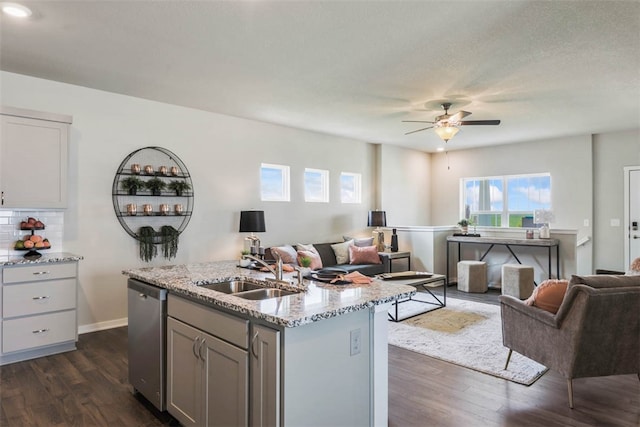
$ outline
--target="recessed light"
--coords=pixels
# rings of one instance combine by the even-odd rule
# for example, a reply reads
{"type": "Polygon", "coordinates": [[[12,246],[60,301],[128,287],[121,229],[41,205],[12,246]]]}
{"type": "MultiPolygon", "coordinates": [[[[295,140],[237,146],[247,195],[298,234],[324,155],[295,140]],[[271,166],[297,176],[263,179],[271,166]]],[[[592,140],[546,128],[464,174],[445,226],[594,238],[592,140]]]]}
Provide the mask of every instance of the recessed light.
{"type": "Polygon", "coordinates": [[[32,11],[25,6],[15,3],[1,3],[2,11],[6,14],[14,17],[21,18],[26,18],[32,15],[32,11]]]}
{"type": "Polygon", "coordinates": [[[440,152],[444,151],[444,147],[439,147],[438,146],[437,151],[440,152]]]}

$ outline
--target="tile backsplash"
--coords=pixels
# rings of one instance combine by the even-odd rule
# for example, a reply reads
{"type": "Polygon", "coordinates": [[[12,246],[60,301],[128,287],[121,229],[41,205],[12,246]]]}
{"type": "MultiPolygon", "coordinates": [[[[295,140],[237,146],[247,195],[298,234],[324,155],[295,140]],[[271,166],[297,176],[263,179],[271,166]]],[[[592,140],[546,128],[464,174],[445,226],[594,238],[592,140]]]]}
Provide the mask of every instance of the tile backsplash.
{"type": "Polygon", "coordinates": [[[8,210],[0,209],[0,256],[20,256],[25,254],[25,251],[17,251],[13,249],[14,244],[16,240],[20,239],[25,235],[31,235],[31,230],[20,230],[20,222],[25,221],[30,217],[36,218],[45,224],[45,230],[35,230],[34,233],[42,236],[50,241],[51,245],[51,249],[37,249],[44,254],[50,252],[59,252],[64,251],[62,247],[64,227],[64,211],[38,210],[8,210]]]}

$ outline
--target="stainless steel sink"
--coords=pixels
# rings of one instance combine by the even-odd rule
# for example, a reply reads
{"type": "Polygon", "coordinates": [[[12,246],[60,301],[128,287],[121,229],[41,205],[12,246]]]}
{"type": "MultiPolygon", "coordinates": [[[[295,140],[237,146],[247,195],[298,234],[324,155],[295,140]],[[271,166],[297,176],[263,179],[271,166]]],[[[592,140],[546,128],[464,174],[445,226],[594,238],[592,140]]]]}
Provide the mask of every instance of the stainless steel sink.
{"type": "Polygon", "coordinates": [[[262,300],[272,298],[280,297],[294,294],[297,292],[288,291],[280,289],[270,288],[260,288],[262,289],[253,290],[234,294],[234,296],[246,299],[253,300],[262,300]]]}
{"type": "Polygon", "coordinates": [[[260,290],[264,289],[264,287],[256,284],[240,280],[235,280],[233,281],[228,281],[216,283],[201,285],[202,289],[203,288],[209,289],[228,294],[234,294],[247,291],[260,290]]]}

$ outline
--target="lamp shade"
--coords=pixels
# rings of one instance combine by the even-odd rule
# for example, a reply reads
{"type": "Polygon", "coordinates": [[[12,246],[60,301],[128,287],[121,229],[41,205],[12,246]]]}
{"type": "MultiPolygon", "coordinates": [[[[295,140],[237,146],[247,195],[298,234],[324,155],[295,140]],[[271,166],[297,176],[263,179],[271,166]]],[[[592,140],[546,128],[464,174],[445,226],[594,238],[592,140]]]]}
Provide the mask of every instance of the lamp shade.
{"type": "Polygon", "coordinates": [[[386,212],[384,211],[369,211],[368,218],[368,226],[373,227],[386,227],[386,212]]]}
{"type": "Polygon", "coordinates": [[[264,211],[241,211],[240,218],[239,232],[265,232],[265,226],[264,211]]]}

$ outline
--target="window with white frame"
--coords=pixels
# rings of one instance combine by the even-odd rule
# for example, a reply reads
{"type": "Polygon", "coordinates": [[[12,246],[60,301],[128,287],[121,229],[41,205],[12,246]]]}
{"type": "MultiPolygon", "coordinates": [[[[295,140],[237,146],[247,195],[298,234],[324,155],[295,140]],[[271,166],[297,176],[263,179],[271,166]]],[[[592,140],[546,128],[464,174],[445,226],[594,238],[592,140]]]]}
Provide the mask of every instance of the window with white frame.
{"type": "Polygon", "coordinates": [[[289,166],[262,163],[261,166],[260,176],[261,182],[261,201],[290,201],[290,170],[289,166]]]}
{"type": "Polygon", "coordinates": [[[465,178],[461,179],[461,217],[470,218],[479,226],[511,227],[529,227],[533,226],[534,211],[540,209],[551,210],[551,176],[547,173],[542,174],[514,175],[493,177],[465,178]]]}
{"type": "Polygon", "coordinates": [[[357,173],[342,172],[340,176],[340,185],[341,203],[361,203],[361,174],[357,173]]]}
{"type": "Polygon", "coordinates": [[[329,202],[329,171],[317,169],[305,168],[304,176],[305,198],[305,202],[329,202]]]}

